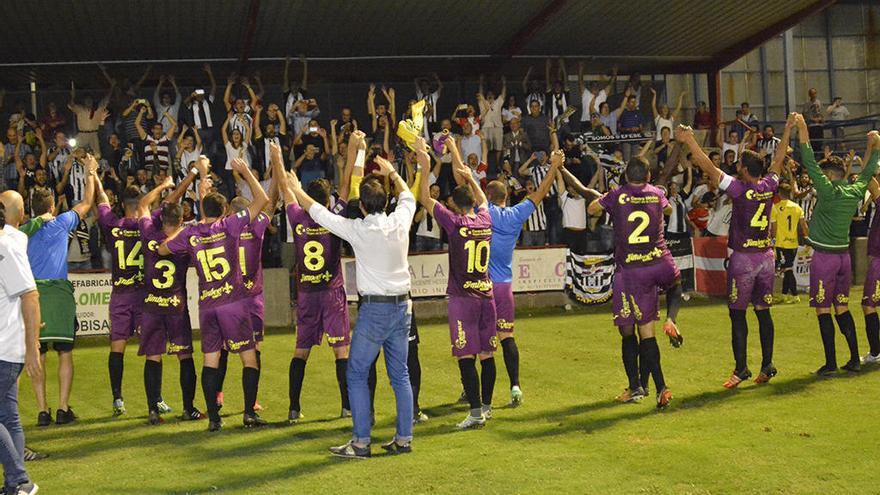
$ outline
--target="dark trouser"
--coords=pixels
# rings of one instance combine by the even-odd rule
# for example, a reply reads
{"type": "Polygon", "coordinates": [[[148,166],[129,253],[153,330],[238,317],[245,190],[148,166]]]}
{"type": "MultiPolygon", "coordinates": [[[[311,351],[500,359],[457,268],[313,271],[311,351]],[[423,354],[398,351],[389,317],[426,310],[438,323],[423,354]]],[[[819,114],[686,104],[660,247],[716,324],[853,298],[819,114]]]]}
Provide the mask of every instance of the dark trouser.
{"type": "Polygon", "coordinates": [[[562,244],[563,241],[561,233],[562,229],[562,212],[556,196],[546,198],[543,203],[547,224],[547,232],[549,244],[554,245],[562,244]]]}
{"type": "Polygon", "coordinates": [[[0,361],[0,462],[2,462],[5,480],[5,489],[10,489],[29,481],[24,464],[24,455],[25,439],[19,416],[17,395],[19,390],[17,381],[23,367],[22,363],[15,363],[0,361]]]}
{"type": "Polygon", "coordinates": [[[810,139],[813,149],[821,151],[823,146],[824,134],[824,127],[820,125],[817,126],[811,125],[808,129],[810,139]]]}
{"type": "Polygon", "coordinates": [[[587,232],[584,230],[576,230],[567,228],[563,230],[563,235],[564,241],[567,246],[573,253],[581,255],[586,253],[587,237],[587,232]]]}

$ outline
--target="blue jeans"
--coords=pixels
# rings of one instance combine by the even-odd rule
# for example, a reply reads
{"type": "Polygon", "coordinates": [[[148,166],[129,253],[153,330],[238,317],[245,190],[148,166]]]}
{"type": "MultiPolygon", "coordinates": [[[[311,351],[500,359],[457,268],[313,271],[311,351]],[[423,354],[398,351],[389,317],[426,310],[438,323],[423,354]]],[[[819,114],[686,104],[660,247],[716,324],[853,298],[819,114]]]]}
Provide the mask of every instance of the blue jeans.
{"type": "Polygon", "coordinates": [[[17,380],[24,364],[0,361],[0,460],[3,466],[6,488],[12,488],[29,481],[24,464],[24,455],[25,439],[19,417],[17,396],[18,390],[17,380]]]}
{"type": "Polygon", "coordinates": [[[371,429],[371,406],[368,378],[370,367],[381,349],[384,349],[386,367],[390,382],[395,394],[397,415],[396,428],[396,439],[405,442],[412,440],[413,404],[412,392],[407,365],[408,349],[408,338],[411,320],[411,300],[400,304],[384,303],[363,303],[359,310],[351,345],[347,371],[347,380],[353,423],[353,439],[356,443],[369,444],[371,429]]]}

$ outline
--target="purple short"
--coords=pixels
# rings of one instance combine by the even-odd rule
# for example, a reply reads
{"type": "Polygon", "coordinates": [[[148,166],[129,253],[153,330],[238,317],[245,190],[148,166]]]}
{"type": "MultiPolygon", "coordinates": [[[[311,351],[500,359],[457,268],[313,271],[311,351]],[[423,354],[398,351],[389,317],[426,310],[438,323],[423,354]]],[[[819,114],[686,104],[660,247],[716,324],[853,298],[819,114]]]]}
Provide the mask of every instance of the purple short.
{"type": "Polygon", "coordinates": [[[513,333],[514,329],[515,313],[514,297],[512,290],[512,283],[506,282],[504,283],[493,283],[493,290],[497,320],[496,327],[498,332],[506,332],[513,333]]]}
{"type": "Polygon", "coordinates": [[[325,332],[330,347],[341,347],[350,345],[351,339],[351,334],[346,296],[344,288],[340,288],[318,291],[299,291],[297,297],[297,316],[296,349],[309,349],[314,346],[321,345],[325,332]]]}
{"type": "Polygon", "coordinates": [[[875,308],[880,306],[880,257],[870,257],[866,273],[864,285],[864,289],[862,301],[862,306],[875,308]]]}
{"type": "Polygon", "coordinates": [[[495,352],[498,344],[496,325],[496,310],[494,300],[489,298],[450,296],[448,304],[448,313],[450,333],[450,338],[452,345],[452,355],[456,357],[472,356],[485,352],[495,352]]]}
{"type": "Polygon", "coordinates": [[[249,307],[255,342],[262,342],[264,334],[264,316],[265,312],[264,297],[262,293],[252,297],[249,302],[249,307]]]}
{"type": "Polygon", "coordinates": [[[817,308],[829,308],[833,305],[838,306],[847,306],[849,301],[849,295],[852,278],[851,260],[849,251],[837,252],[822,251],[815,248],[810,266],[810,306],[817,308]]]}
{"type": "Polygon", "coordinates": [[[658,289],[664,289],[670,287],[680,278],[680,272],[670,255],[665,255],[659,261],[647,266],[629,267],[622,267],[618,266],[613,278],[613,312],[614,324],[619,327],[627,327],[635,325],[644,325],[659,319],[658,289]]]}
{"type": "Polygon", "coordinates": [[[141,324],[141,317],[144,298],[142,293],[138,292],[120,293],[111,294],[109,306],[109,313],[111,329],[110,336],[110,341],[127,340],[135,335],[141,324]]]}
{"type": "Polygon", "coordinates": [[[746,310],[750,303],[756,307],[769,307],[772,303],[773,288],[775,273],[775,257],[772,250],[767,250],[763,252],[745,252],[733,251],[730,257],[727,271],[729,308],[736,310],[746,310]]]}
{"type": "Polygon", "coordinates": [[[192,332],[189,313],[185,311],[178,313],[159,313],[143,312],[141,319],[141,335],[138,355],[154,356],[164,354],[181,355],[193,353],[192,332]]]}
{"type": "Polygon", "coordinates": [[[237,353],[254,348],[255,344],[249,308],[250,299],[242,299],[228,304],[206,309],[200,309],[199,319],[202,338],[202,349],[204,354],[218,352],[223,348],[232,353],[237,353]]]}

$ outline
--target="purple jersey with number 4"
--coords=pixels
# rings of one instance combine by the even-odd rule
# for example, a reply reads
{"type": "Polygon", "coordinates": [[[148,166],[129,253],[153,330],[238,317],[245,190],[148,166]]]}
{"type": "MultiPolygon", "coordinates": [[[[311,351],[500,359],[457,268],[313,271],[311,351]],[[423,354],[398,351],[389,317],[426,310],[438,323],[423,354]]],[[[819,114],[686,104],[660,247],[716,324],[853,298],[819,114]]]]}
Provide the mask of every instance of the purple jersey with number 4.
{"type": "Polygon", "coordinates": [[[262,246],[265,232],[270,222],[269,218],[263,211],[243,230],[240,236],[239,258],[243,281],[248,294],[252,296],[262,294],[263,290],[262,255],[262,246]]]}
{"type": "Polygon", "coordinates": [[[200,223],[186,228],[166,245],[172,253],[189,253],[193,259],[199,278],[199,288],[198,301],[201,309],[214,308],[235,302],[247,296],[239,266],[240,235],[250,222],[249,211],[245,210],[209,224],[200,223]]]}
{"type": "Polygon", "coordinates": [[[449,271],[447,291],[448,296],[491,298],[493,294],[491,281],[488,274],[488,269],[492,231],[491,217],[488,210],[484,208],[477,210],[475,217],[455,214],[437,202],[433,210],[434,218],[447,234],[449,241],[449,271]]]}
{"type": "MultiPolygon", "coordinates": [[[[343,282],[341,266],[341,240],[313,220],[306,211],[296,204],[290,204],[287,208],[288,219],[293,232],[296,261],[296,280],[298,289],[306,292],[317,291],[339,288],[343,286],[343,282]]],[[[346,201],[338,200],[331,211],[338,215],[342,215],[346,210],[346,201]]]]}
{"type": "Polygon", "coordinates": [[[627,184],[608,193],[599,199],[599,203],[612,219],[614,229],[615,251],[615,261],[619,266],[630,267],[655,263],[668,251],[663,235],[664,225],[664,210],[669,204],[663,191],[652,185],[637,185],[627,184]]]}
{"type": "Polygon", "coordinates": [[[158,248],[167,237],[162,228],[161,222],[156,216],[140,218],[139,227],[144,248],[144,285],[145,289],[144,306],[144,311],[159,314],[182,313],[187,311],[186,273],[191,259],[187,252],[163,256],[158,253],[158,248]]]}
{"type": "Polygon", "coordinates": [[[143,268],[144,260],[142,250],[142,244],[138,227],[138,220],[131,218],[120,218],[114,214],[107,203],[98,205],[98,223],[102,230],[105,242],[111,254],[112,260],[112,291],[117,294],[126,293],[137,293],[143,289],[143,268]]]}
{"type": "Polygon", "coordinates": [[[733,250],[743,252],[761,252],[771,249],[770,215],[773,204],[773,198],[778,187],[779,180],[776,174],[770,173],[756,183],[749,183],[724,174],[718,187],[732,198],[732,212],[728,237],[728,247],[733,250]]]}

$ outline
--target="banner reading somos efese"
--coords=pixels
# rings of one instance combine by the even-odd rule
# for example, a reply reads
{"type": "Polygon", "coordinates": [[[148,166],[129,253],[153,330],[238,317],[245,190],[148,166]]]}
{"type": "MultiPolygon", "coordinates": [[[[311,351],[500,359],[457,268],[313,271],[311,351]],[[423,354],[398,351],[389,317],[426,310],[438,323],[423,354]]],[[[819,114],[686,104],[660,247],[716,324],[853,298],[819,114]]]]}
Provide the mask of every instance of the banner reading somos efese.
{"type": "MultiPolygon", "coordinates": [[[[566,248],[539,248],[535,249],[515,249],[513,260],[513,292],[561,291],[564,286],[566,265],[565,260],[566,248]]],[[[414,298],[445,296],[448,278],[448,255],[445,251],[436,253],[414,254],[409,256],[411,283],[411,293],[414,298]]],[[[342,261],[346,293],[349,301],[357,301],[356,271],[354,258],[344,257],[342,261]]]]}

